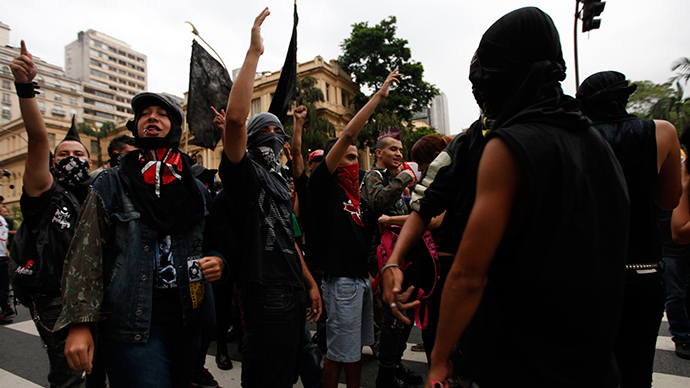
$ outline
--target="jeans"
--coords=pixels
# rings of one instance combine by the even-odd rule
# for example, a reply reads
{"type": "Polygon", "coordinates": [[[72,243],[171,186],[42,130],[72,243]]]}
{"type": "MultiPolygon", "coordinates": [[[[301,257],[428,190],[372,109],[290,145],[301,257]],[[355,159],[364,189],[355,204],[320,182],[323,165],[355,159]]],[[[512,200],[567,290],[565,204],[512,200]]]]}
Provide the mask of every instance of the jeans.
{"type": "Polygon", "coordinates": [[[110,386],[112,388],[147,387],[154,388],[188,388],[191,383],[193,366],[198,354],[201,343],[201,322],[197,321],[183,327],[182,323],[165,325],[151,323],[148,341],[144,343],[132,343],[122,342],[101,338],[101,344],[110,386]]]}
{"type": "Polygon", "coordinates": [[[243,347],[242,372],[242,388],[270,388],[292,387],[298,377],[298,359],[302,348],[306,317],[305,293],[303,288],[276,285],[266,286],[253,283],[242,290],[242,302],[244,309],[246,342],[243,347]]]}
{"type": "Polygon", "coordinates": [[[21,303],[29,308],[31,314],[42,342],[47,352],[50,365],[48,380],[51,388],[81,388],[86,387],[86,380],[81,378],[82,372],[75,371],[69,367],[64,351],[64,347],[67,336],[69,332],[67,328],[54,332],[52,330],[62,310],[61,298],[59,297],[40,295],[29,292],[19,287],[15,287],[15,294],[21,303]]]}
{"type": "Polygon", "coordinates": [[[614,345],[614,350],[621,377],[621,388],[642,387],[647,388],[651,387],[654,358],[658,333],[663,314],[665,294],[661,273],[637,275],[634,270],[628,270],[626,274],[625,294],[622,317],[617,338],[614,345]]]}
{"type": "MultiPolygon", "coordinates": [[[[384,303],[383,308],[383,319],[381,329],[379,345],[379,364],[383,367],[392,367],[400,363],[403,354],[407,346],[407,340],[409,337],[412,327],[399,321],[393,314],[390,306],[384,303]]],[[[411,309],[401,312],[413,322],[415,309],[411,309]]]]}
{"type": "Polygon", "coordinates": [[[320,366],[320,360],[317,351],[317,347],[312,340],[308,322],[305,322],[304,335],[302,343],[302,348],[300,353],[299,366],[299,374],[304,388],[320,388],[322,385],[322,370],[320,366]]]}
{"type": "Polygon", "coordinates": [[[686,258],[678,258],[664,257],[663,260],[665,264],[664,278],[666,289],[666,302],[665,306],[673,342],[681,344],[690,344],[690,323],[689,314],[687,308],[688,304],[687,293],[690,282],[690,257],[686,258]]]}

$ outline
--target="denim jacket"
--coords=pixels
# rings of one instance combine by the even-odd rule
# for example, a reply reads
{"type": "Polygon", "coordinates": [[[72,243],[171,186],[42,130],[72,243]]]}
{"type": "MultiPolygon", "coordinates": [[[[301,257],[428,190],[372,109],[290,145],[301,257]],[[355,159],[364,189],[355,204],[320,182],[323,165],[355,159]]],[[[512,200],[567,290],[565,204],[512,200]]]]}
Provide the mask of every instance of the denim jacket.
{"type": "MultiPolygon", "coordinates": [[[[73,240],[66,258],[62,282],[63,298],[63,311],[55,327],[55,331],[72,323],[99,322],[99,334],[108,339],[126,342],[147,342],[152,310],[152,298],[158,234],[141,221],[140,214],[135,208],[120,177],[119,167],[102,172],[94,183],[82,209],[73,240]]],[[[217,252],[201,252],[205,222],[203,220],[184,233],[171,235],[172,244],[171,249],[177,274],[177,286],[183,310],[182,322],[186,325],[213,311],[205,295],[210,286],[208,282],[191,273],[189,268],[193,261],[205,256],[222,256],[217,252]]],[[[197,180],[198,187],[204,195],[206,216],[212,203],[207,189],[197,180]]]]}

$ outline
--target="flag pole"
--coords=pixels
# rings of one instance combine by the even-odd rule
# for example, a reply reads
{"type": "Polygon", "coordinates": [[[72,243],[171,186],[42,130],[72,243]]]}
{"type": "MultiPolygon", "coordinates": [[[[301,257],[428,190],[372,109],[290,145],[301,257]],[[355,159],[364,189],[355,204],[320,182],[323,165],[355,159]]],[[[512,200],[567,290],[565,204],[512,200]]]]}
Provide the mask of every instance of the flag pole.
{"type": "Polygon", "coordinates": [[[214,52],[226,70],[227,72],[227,67],[221,57],[210,44],[204,40],[201,36],[199,32],[196,28],[191,22],[187,21],[184,23],[187,24],[192,28],[191,33],[192,33],[198,37],[214,52]]]}

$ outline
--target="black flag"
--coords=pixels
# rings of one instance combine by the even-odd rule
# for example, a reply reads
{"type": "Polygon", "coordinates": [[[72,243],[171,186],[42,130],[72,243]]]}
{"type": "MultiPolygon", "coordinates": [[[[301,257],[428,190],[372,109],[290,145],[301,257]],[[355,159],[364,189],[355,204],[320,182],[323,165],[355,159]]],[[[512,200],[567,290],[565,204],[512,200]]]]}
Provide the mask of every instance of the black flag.
{"type": "Polygon", "coordinates": [[[297,48],[297,32],[298,16],[295,0],[294,11],[294,18],[292,35],[287,54],[281,73],[280,78],[268,112],[275,114],[283,123],[285,121],[287,112],[292,100],[294,99],[296,90],[297,66],[296,54],[297,48]]]}
{"type": "Polygon", "coordinates": [[[226,69],[201,46],[194,39],[193,43],[190,70],[187,112],[187,121],[190,133],[195,136],[189,143],[214,150],[220,139],[220,134],[213,123],[215,115],[211,107],[215,107],[218,112],[226,108],[232,84],[226,69]]]}

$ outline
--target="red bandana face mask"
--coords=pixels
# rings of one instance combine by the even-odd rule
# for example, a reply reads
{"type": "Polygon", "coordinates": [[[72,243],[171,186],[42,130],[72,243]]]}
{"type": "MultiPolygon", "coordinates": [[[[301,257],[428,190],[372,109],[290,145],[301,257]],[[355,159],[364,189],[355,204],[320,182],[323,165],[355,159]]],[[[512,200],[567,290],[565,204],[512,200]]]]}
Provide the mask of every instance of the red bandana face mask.
{"type": "Polygon", "coordinates": [[[338,175],[336,179],[338,183],[345,192],[350,200],[350,203],[346,203],[344,210],[348,211],[354,220],[358,225],[363,226],[363,223],[360,216],[359,205],[360,201],[359,182],[359,163],[355,163],[350,165],[339,166],[336,171],[338,175]]]}
{"type": "Polygon", "coordinates": [[[169,183],[177,179],[181,179],[182,161],[180,154],[172,149],[158,149],[156,150],[142,150],[140,156],[140,160],[142,167],[141,172],[146,183],[155,185],[155,193],[159,198],[161,186],[169,183]]]}

